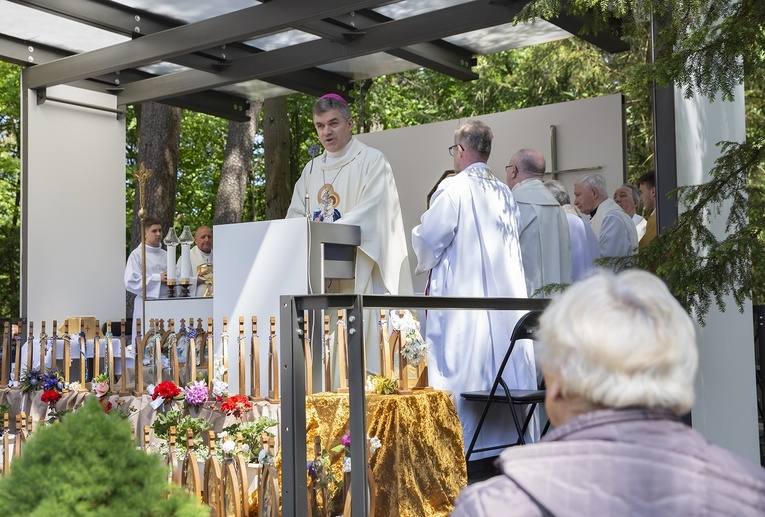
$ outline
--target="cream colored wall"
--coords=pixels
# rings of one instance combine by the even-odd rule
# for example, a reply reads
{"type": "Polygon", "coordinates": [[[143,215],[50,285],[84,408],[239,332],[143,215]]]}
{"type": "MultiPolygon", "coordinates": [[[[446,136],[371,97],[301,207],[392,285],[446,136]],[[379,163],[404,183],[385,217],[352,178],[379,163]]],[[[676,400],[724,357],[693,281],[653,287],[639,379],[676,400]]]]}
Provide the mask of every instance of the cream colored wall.
{"type": "MultiPolygon", "coordinates": [[[[551,124],[557,127],[557,170],[600,166],[601,170],[593,170],[605,176],[610,194],[626,179],[624,112],[621,94],[472,117],[488,124],[492,129],[494,137],[489,165],[503,181],[505,176],[504,168],[515,151],[529,147],[537,149],[545,155],[550,171],[551,155],[551,124]]],[[[426,207],[426,196],[443,172],[453,168],[453,160],[446,149],[453,144],[454,131],[465,119],[454,119],[449,121],[359,135],[359,139],[385,153],[392,166],[397,183],[407,235],[418,222],[426,207]]],[[[566,185],[573,203],[573,182],[585,172],[563,173],[557,178],[566,185]]],[[[424,292],[425,274],[414,278],[416,292],[424,292]]],[[[409,260],[413,272],[416,261],[409,242],[409,260]]]]}
{"type": "MultiPolygon", "coordinates": [[[[22,88],[22,260],[21,313],[38,326],[43,321],[62,320],[69,316],[95,316],[103,320],[108,318],[119,320],[125,314],[125,293],[123,281],[125,258],[125,123],[112,113],[47,101],[41,105],[37,105],[35,93],[22,88]]],[[[114,96],[67,86],[48,88],[48,96],[116,108],[114,96]]]]}

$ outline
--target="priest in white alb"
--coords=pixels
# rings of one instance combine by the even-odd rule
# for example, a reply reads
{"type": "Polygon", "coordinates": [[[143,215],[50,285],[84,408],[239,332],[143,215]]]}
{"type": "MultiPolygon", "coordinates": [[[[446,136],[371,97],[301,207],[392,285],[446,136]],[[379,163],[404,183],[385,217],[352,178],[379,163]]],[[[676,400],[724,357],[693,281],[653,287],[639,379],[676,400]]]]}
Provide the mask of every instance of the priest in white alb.
{"type": "MultiPolygon", "coordinates": [[[[456,129],[453,146],[449,147],[457,174],[442,181],[432,197],[430,206],[412,232],[412,245],[418,261],[416,273],[430,272],[429,296],[502,297],[525,298],[527,293],[519,241],[520,229],[520,213],[511,191],[490,169],[486,163],[491,152],[492,130],[480,121],[469,121],[456,129]]],[[[519,314],[511,311],[462,310],[428,310],[426,322],[426,339],[430,346],[428,358],[429,382],[435,389],[453,390],[466,448],[472,439],[483,405],[464,401],[458,394],[462,392],[489,389],[509,344],[511,334],[519,314]]],[[[520,341],[503,376],[511,388],[536,389],[537,383],[533,347],[531,341],[520,341]]],[[[509,411],[493,411],[484,425],[475,448],[512,442],[513,425],[509,411]]],[[[475,459],[499,453],[495,451],[470,456],[475,459]]],[[[530,438],[538,435],[538,426],[534,423],[530,438]]]]}
{"type": "Polygon", "coordinates": [[[540,289],[549,284],[570,284],[572,279],[571,243],[567,218],[563,208],[542,182],[545,173],[546,163],[543,155],[534,149],[521,149],[513,155],[506,169],[506,181],[511,190],[521,213],[520,242],[527,288],[529,296],[545,297],[540,289]]]}
{"type": "MultiPolygon", "coordinates": [[[[212,229],[207,226],[199,226],[194,233],[194,247],[190,248],[189,255],[192,275],[191,280],[192,285],[196,285],[196,289],[193,295],[197,297],[204,297],[207,287],[204,279],[198,276],[198,267],[204,264],[213,264],[213,242],[212,229]]],[[[180,277],[181,265],[181,258],[179,258],[176,265],[177,277],[180,277]]]]}
{"type": "MultiPolygon", "coordinates": [[[[348,103],[338,94],[327,94],[316,102],[313,109],[314,127],[325,151],[306,164],[295,186],[287,217],[310,217],[312,221],[333,222],[359,226],[361,230],[361,242],[356,255],[355,280],[333,280],[331,292],[371,294],[394,294],[407,295],[413,292],[403,221],[398,194],[391,166],[382,152],[366,145],[352,137],[353,121],[348,103]]],[[[373,311],[365,311],[365,330],[368,370],[379,373],[379,334],[376,317],[372,316],[373,311]]]]}

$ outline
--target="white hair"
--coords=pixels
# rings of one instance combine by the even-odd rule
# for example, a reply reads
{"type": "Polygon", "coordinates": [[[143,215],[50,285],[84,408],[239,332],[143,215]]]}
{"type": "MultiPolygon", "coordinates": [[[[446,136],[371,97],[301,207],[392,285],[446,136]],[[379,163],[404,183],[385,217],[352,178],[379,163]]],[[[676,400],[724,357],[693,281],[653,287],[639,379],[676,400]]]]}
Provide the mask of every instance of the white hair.
{"type": "Polygon", "coordinates": [[[694,323],[659,278],[645,271],[629,270],[617,275],[603,271],[574,284],[552,301],[540,319],[541,363],[544,371],[557,373],[560,377],[563,395],[577,395],[594,407],[622,408],[635,406],[668,409],[678,416],[687,413],[693,405],[694,397],[693,383],[698,364],[698,357],[694,323]]]}
{"type": "Polygon", "coordinates": [[[596,189],[599,193],[600,197],[608,197],[606,181],[603,175],[595,173],[591,173],[583,176],[576,180],[575,184],[587,189],[596,189]]]}
{"type": "Polygon", "coordinates": [[[560,205],[570,204],[570,198],[565,186],[560,182],[556,180],[548,180],[544,181],[544,185],[553,195],[560,205]]]}

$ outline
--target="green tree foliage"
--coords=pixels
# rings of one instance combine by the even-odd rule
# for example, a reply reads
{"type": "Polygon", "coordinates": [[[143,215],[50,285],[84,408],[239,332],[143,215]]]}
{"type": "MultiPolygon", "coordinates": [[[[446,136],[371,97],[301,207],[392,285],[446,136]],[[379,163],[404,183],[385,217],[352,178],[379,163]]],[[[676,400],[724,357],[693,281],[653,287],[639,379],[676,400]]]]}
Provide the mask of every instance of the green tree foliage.
{"type": "Polygon", "coordinates": [[[0,316],[8,317],[19,316],[19,274],[20,234],[19,230],[20,220],[20,76],[20,68],[12,64],[0,62],[0,126],[0,316]]]}
{"type": "Polygon", "coordinates": [[[159,456],[151,455],[136,449],[128,422],[120,417],[105,413],[94,397],[90,397],[82,408],[64,417],[61,422],[38,430],[31,437],[21,456],[14,460],[12,471],[0,481],[0,514],[9,517],[87,516],[162,517],[177,516],[200,517],[209,515],[209,509],[200,506],[179,488],[174,488],[169,498],[166,471],[159,456]]]}
{"type": "Polygon", "coordinates": [[[200,113],[184,110],[182,119],[176,203],[176,226],[180,228],[184,225],[189,225],[193,230],[199,226],[212,224],[215,200],[225,151],[228,122],[220,118],[200,113]]]}

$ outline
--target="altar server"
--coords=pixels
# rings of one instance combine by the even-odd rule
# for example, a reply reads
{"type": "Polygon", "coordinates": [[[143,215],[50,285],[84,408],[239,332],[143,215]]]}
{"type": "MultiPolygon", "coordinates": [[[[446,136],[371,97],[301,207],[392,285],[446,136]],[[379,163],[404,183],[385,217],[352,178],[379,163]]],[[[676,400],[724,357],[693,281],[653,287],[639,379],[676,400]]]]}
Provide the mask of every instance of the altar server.
{"type": "MultiPolygon", "coordinates": [[[[412,244],[418,260],[416,273],[430,272],[430,296],[526,297],[527,293],[520,247],[520,211],[511,191],[490,169],[486,163],[491,152],[492,130],[483,123],[474,119],[456,129],[453,145],[448,149],[453,158],[456,175],[443,180],[432,197],[430,206],[412,232],[412,244]]],[[[508,345],[518,314],[506,311],[460,310],[431,311],[427,312],[426,339],[431,347],[428,359],[430,384],[435,388],[454,391],[466,446],[470,442],[482,409],[481,405],[467,402],[459,397],[459,393],[490,388],[508,345]]],[[[531,341],[521,341],[513,353],[512,362],[505,370],[505,379],[511,388],[532,389],[537,387],[533,347],[531,341]]],[[[492,412],[481,433],[476,448],[504,443],[508,438],[508,430],[513,428],[509,412],[492,412]]],[[[475,454],[476,459],[492,454],[475,454]]]]}
{"type": "MultiPolygon", "coordinates": [[[[314,221],[333,222],[359,226],[361,230],[361,242],[356,255],[355,280],[333,280],[331,292],[387,294],[409,294],[413,292],[404,227],[397,189],[391,167],[383,153],[353,138],[352,131],[354,123],[349,106],[341,96],[331,93],[320,98],[315,104],[313,110],[314,125],[324,151],[306,164],[295,186],[286,218],[307,217],[314,221]]],[[[371,322],[371,311],[365,313],[365,333],[367,345],[367,369],[379,372],[379,348],[374,336],[378,334],[376,317],[371,322]]],[[[313,286],[314,292],[320,292],[319,286],[313,286]]]]}
{"type": "MultiPolygon", "coordinates": [[[[163,235],[161,222],[152,218],[144,219],[145,233],[146,255],[146,295],[148,299],[164,298],[168,296],[167,275],[167,253],[161,246],[163,235]]],[[[143,317],[142,308],[143,283],[142,278],[142,245],[138,245],[130,254],[125,267],[124,280],[126,290],[136,295],[134,302],[132,336],[136,338],[136,319],[143,317]]],[[[144,324],[142,328],[146,329],[148,325],[144,324]]]]}

